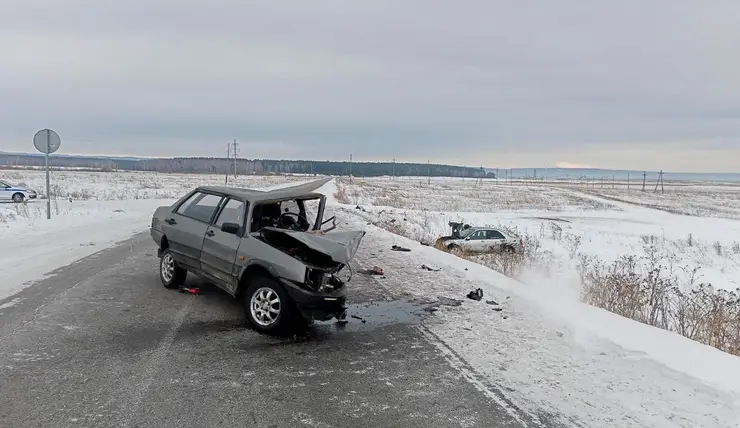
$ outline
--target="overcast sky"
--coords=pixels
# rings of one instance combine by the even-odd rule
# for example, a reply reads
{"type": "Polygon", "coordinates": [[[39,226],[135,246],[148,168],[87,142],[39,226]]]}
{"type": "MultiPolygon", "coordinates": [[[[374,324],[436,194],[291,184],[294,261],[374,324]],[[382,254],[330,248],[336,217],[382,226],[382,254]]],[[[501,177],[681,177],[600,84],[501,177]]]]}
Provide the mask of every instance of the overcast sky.
{"type": "Polygon", "coordinates": [[[740,172],[740,0],[508,0],[289,0],[0,0],[0,151],[33,151],[31,139],[36,130],[51,127],[62,136],[61,153],[116,154],[147,156],[225,156],[227,142],[236,137],[244,157],[335,159],[386,160],[428,161],[497,167],[551,167],[561,165],[679,171],[740,172]]]}

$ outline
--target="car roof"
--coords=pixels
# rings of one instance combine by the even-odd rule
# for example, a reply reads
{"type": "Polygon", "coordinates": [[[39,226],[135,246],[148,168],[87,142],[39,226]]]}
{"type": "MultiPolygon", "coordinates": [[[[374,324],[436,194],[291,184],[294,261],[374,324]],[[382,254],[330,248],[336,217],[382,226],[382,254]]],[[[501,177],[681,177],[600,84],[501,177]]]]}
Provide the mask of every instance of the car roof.
{"type": "Polygon", "coordinates": [[[493,227],[479,226],[477,227],[473,227],[469,228],[475,231],[482,230],[492,230],[497,231],[503,233],[500,229],[493,227]]]}
{"type": "Polygon", "coordinates": [[[251,202],[258,202],[275,201],[291,199],[317,199],[323,197],[324,195],[315,191],[331,179],[329,178],[323,179],[288,187],[267,191],[263,191],[255,189],[223,186],[200,186],[195,189],[207,192],[218,193],[233,196],[244,199],[251,202]]]}

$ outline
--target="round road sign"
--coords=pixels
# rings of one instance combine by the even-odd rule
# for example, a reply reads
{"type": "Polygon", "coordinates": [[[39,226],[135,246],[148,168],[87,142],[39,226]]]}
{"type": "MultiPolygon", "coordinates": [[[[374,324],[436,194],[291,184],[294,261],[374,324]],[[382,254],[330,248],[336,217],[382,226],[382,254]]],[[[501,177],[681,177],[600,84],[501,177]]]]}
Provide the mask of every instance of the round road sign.
{"type": "Polygon", "coordinates": [[[60,136],[54,131],[49,129],[42,129],[35,134],[33,139],[33,143],[37,150],[43,153],[48,153],[48,154],[56,152],[59,148],[61,144],[60,136]]]}

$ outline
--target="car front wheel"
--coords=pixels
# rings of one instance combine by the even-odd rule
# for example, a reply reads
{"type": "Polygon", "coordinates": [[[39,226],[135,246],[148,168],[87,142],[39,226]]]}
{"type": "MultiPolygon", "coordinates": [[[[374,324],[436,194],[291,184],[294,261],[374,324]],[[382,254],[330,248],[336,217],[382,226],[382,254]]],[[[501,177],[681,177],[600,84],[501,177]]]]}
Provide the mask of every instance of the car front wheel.
{"type": "Polygon", "coordinates": [[[12,197],[13,202],[17,203],[21,203],[23,202],[25,198],[23,194],[21,193],[15,193],[12,197]]]}
{"type": "Polygon", "coordinates": [[[170,289],[181,287],[184,283],[187,275],[187,271],[177,265],[170,250],[166,248],[163,252],[160,262],[160,279],[164,287],[170,289]]]}
{"type": "Polygon", "coordinates": [[[253,328],[258,332],[270,334],[280,334],[287,333],[295,316],[295,311],[293,302],[280,284],[272,278],[260,275],[251,280],[243,296],[243,302],[247,319],[253,328]]]}

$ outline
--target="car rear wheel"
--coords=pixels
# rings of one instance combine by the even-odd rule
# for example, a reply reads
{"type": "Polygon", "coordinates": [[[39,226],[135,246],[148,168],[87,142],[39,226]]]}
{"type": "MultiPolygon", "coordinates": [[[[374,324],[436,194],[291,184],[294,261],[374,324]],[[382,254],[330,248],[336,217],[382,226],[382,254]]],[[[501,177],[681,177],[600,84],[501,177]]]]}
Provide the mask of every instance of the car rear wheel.
{"type": "Polygon", "coordinates": [[[160,262],[160,279],[164,287],[170,289],[181,287],[184,283],[187,275],[187,271],[177,265],[170,250],[166,248],[163,252],[160,262]]]}
{"type": "Polygon", "coordinates": [[[17,203],[21,203],[23,202],[25,198],[23,194],[21,193],[14,193],[12,197],[13,202],[17,203]]]}
{"type": "Polygon", "coordinates": [[[251,279],[243,297],[243,302],[246,316],[251,326],[260,333],[275,334],[283,334],[289,332],[296,317],[294,304],[281,285],[274,279],[263,275],[259,275],[251,279]]]}

